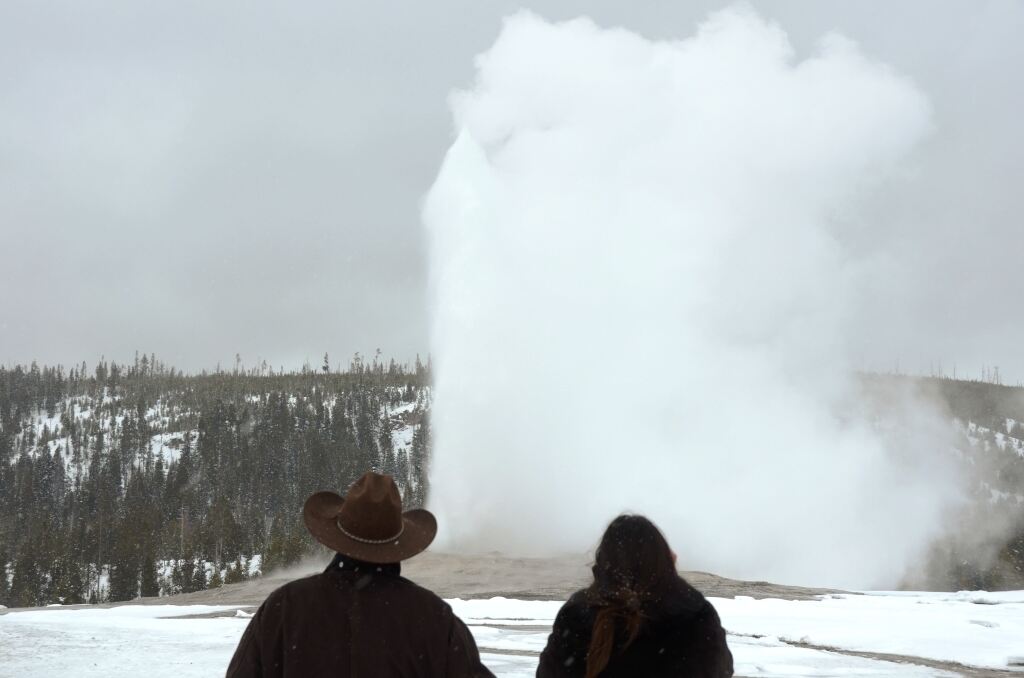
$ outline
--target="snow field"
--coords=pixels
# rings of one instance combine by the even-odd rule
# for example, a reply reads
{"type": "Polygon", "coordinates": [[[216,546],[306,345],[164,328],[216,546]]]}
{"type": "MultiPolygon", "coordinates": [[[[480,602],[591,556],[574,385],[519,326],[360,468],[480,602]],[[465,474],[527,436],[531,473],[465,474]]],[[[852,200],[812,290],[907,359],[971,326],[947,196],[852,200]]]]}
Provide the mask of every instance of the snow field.
{"type": "Polygon", "coordinates": [[[232,608],[220,606],[127,605],[110,608],[89,608],[66,610],[55,608],[14,613],[0,617],[0,675],[4,678],[41,678],[60,675],[87,678],[145,676],[151,678],[192,677],[221,675],[248,619],[175,619],[166,617],[209,613],[232,608]]]}
{"type": "MultiPolygon", "coordinates": [[[[857,651],[898,654],[1006,670],[1011,657],[1024,655],[1024,592],[987,593],[983,592],[947,593],[870,592],[864,595],[827,596],[815,601],[756,600],[711,598],[726,626],[738,676],[790,678],[841,676],[955,676],[955,672],[854,656],[812,647],[796,647],[791,642],[857,651]]],[[[231,605],[126,605],[109,608],[47,609],[0,614],[0,677],[38,678],[62,674],[85,678],[145,675],[149,678],[196,677],[222,674],[249,619],[246,613],[231,605]],[[229,615],[211,618],[181,618],[212,613],[229,615]]],[[[455,611],[471,628],[486,663],[500,677],[532,676],[561,602],[495,599],[449,601],[455,611]]]]}
{"type": "Polygon", "coordinates": [[[972,594],[926,593],[879,593],[827,596],[818,601],[753,600],[741,597],[734,599],[712,599],[727,629],[732,634],[761,635],[765,638],[859,651],[906,655],[983,667],[1006,669],[1011,657],[1024,652],[1024,596],[1021,592],[972,594]]]}

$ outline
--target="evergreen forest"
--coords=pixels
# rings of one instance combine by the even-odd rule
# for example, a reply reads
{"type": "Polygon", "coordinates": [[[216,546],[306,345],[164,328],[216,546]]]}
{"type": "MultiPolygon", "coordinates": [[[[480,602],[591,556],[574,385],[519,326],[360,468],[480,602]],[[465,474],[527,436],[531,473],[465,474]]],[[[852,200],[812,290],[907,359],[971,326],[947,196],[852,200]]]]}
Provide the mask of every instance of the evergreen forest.
{"type": "Polygon", "coordinates": [[[112,601],[192,591],[244,579],[297,561],[313,544],[300,520],[302,501],[321,488],[342,492],[368,468],[395,476],[407,508],[423,505],[427,491],[426,469],[430,447],[430,369],[418,360],[412,367],[356,355],[343,370],[332,369],[326,355],[320,368],[290,372],[242,368],[240,358],[233,370],[188,376],[145,354],[129,365],[102,361],[93,368],[22,366],[0,369],[0,576],[0,603],[8,607],[112,601]]]}

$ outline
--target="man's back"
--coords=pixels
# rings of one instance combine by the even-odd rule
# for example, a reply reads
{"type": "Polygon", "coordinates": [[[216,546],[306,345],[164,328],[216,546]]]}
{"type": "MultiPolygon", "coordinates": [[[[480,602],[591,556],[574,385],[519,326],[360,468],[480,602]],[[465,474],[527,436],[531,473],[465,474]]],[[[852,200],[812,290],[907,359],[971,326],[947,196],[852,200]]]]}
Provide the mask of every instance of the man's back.
{"type": "Polygon", "coordinates": [[[339,568],[337,559],[324,573],[288,583],[271,594],[251,621],[227,671],[228,678],[259,676],[290,678],[328,676],[357,678],[458,677],[492,676],[481,664],[476,645],[464,624],[454,614],[449,606],[433,593],[401,577],[399,565],[375,565],[346,559],[339,568]]]}

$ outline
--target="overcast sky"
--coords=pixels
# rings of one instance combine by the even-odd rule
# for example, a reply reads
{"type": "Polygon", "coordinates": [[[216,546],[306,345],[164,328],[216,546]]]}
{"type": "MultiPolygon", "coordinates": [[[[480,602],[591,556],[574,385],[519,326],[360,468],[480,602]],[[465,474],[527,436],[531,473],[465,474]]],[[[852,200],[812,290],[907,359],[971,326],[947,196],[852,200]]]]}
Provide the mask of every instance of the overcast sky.
{"type": "MultiPolygon", "coordinates": [[[[685,38],[710,10],[729,3],[688,0],[629,3],[618,0],[521,3],[473,0],[418,2],[103,2],[7,0],[0,5],[0,363],[129,360],[136,350],[151,352],[180,367],[195,370],[231,363],[237,351],[249,365],[261,358],[292,368],[329,352],[334,363],[377,348],[403,361],[428,352],[427,265],[418,208],[453,137],[447,93],[471,83],[474,56],[494,42],[504,16],[523,6],[554,20],[588,14],[602,26],[623,26],[652,38],[685,38]]],[[[883,254],[906,275],[904,283],[882,291],[864,315],[863,367],[924,372],[941,361],[945,371],[976,376],[983,365],[999,365],[1008,381],[1024,380],[1024,223],[1024,86],[1024,3],[1017,1],[792,2],[751,3],[788,32],[801,59],[824,32],[839,31],[918,84],[934,106],[935,130],[912,158],[912,179],[869,203],[879,225],[894,232],[883,254]]],[[[867,235],[849,246],[870,251],[874,241],[867,235]]]]}

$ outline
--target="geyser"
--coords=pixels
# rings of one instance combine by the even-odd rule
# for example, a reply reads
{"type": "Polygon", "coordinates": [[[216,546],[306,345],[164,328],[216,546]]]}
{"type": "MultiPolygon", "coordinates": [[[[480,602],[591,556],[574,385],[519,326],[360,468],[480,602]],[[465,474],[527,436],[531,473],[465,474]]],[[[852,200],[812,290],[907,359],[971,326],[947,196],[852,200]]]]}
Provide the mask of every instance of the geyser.
{"type": "MultiPolygon", "coordinates": [[[[871,328],[857,326],[854,310],[865,303],[864,290],[881,288],[870,262],[844,247],[843,233],[859,228],[857,204],[896,172],[907,153],[930,129],[929,103],[913,84],[862,54],[853,42],[835,34],[822,38],[816,55],[799,61],[781,28],[741,6],[714,14],[687,40],[659,43],[623,30],[604,30],[585,18],[555,25],[527,12],[510,17],[493,47],[478,58],[475,85],[451,98],[458,136],[425,203],[424,217],[431,241],[435,390],[432,508],[441,515],[442,543],[452,548],[535,554],[585,550],[593,545],[607,521],[622,510],[645,512],[663,527],[686,567],[790,582],[855,586],[894,585],[941,529],[943,512],[956,497],[956,484],[931,432],[896,447],[859,413],[848,339],[871,328]]],[[[923,432],[943,430],[926,410],[913,410],[923,432]]]]}

